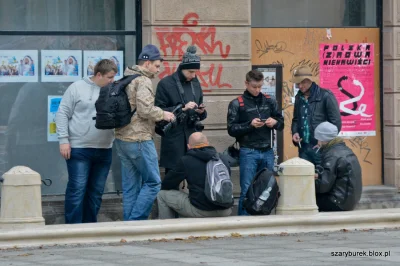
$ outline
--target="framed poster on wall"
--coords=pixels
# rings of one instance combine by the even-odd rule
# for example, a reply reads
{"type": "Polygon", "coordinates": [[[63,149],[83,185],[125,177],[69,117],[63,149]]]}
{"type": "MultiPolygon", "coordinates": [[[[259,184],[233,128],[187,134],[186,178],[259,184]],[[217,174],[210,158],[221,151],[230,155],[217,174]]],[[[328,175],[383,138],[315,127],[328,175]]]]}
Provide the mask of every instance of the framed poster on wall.
{"type": "Polygon", "coordinates": [[[80,80],[82,76],[81,70],[82,70],[82,50],[41,50],[41,78],[42,82],[72,82],[80,80]]]}
{"type": "Polygon", "coordinates": [[[38,50],[0,50],[0,82],[8,83],[9,82],[38,82],[38,50]]]}
{"type": "Polygon", "coordinates": [[[123,51],[84,51],[84,77],[88,77],[93,76],[94,72],[94,67],[96,63],[103,59],[109,59],[113,61],[116,65],[118,70],[118,74],[117,72],[113,80],[118,80],[122,78],[123,76],[124,68],[123,70],[124,62],[123,51]]]}
{"type": "MultiPolygon", "coordinates": [[[[256,69],[262,72],[264,76],[263,87],[262,85],[261,91],[262,93],[270,95],[273,99],[277,100],[278,106],[278,111],[282,111],[282,81],[283,83],[282,74],[282,65],[253,65],[251,69],[256,69]]],[[[274,150],[278,156],[278,165],[283,161],[283,131],[278,131],[274,130],[273,139],[272,141],[274,150]]]]}

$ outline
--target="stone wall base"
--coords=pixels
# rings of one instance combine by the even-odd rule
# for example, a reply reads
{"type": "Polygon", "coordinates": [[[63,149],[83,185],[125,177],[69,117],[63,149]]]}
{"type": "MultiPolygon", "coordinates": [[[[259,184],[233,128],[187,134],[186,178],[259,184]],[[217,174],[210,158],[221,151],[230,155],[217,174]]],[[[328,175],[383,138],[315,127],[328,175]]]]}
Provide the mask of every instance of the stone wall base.
{"type": "MultiPolygon", "coordinates": [[[[356,209],[377,209],[400,208],[400,195],[396,187],[380,186],[372,186],[370,187],[364,187],[362,197],[356,209]]],[[[64,196],[59,196],[44,196],[42,199],[43,215],[46,225],[55,224],[64,224],[64,196]]],[[[106,194],[103,198],[102,206],[97,220],[100,222],[123,221],[122,212],[122,195],[112,194],[106,194]]],[[[149,219],[156,219],[157,215],[156,204],[154,204],[152,213],[149,219]]],[[[232,213],[232,215],[237,215],[237,208],[238,198],[236,198],[232,213]]],[[[275,215],[275,211],[272,211],[271,215],[275,215]]]]}

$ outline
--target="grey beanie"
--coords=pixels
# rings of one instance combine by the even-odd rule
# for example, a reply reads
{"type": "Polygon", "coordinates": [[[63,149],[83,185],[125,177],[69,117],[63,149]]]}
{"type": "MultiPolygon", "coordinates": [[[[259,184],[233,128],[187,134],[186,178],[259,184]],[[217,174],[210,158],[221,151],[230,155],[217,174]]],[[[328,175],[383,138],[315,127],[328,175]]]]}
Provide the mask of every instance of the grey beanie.
{"type": "Polygon", "coordinates": [[[200,57],[197,55],[196,54],[197,48],[194,46],[189,46],[187,49],[187,51],[183,56],[182,62],[180,64],[180,69],[200,69],[200,57]]]}
{"type": "Polygon", "coordinates": [[[320,141],[328,142],[332,140],[338,136],[338,130],[336,126],[328,122],[323,122],[317,126],[314,132],[314,138],[320,141]]]}

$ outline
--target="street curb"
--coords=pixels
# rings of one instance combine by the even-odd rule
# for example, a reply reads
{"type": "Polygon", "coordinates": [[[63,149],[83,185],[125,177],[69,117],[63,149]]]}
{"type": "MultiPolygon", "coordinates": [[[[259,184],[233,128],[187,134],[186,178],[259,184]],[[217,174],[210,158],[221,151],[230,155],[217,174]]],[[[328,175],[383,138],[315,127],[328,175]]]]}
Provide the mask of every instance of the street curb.
{"type": "Polygon", "coordinates": [[[291,216],[287,215],[265,216],[235,216],[220,218],[196,218],[161,220],[133,221],[127,222],[111,222],[91,224],[57,225],[50,225],[36,228],[15,230],[0,233],[0,248],[32,247],[46,245],[105,243],[109,243],[150,240],[171,239],[183,239],[191,237],[222,237],[234,235],[249,235],[317,232],[336,231],[344,229],[351,230],[379,229],[400,227],[400,208],[398,209],[361,210],[348,212],[320,213],[313,215],[301,215],[291,216]]]}

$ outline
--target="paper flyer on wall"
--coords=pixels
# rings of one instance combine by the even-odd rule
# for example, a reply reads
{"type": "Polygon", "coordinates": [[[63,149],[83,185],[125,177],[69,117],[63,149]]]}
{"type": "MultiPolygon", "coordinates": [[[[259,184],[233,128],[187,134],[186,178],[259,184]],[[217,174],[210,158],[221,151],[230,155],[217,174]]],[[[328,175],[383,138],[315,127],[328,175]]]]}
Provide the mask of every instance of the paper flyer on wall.
{"type": "Polygon", "coordinates": [[[262,69],[263,77],[264,75],[263,85],[261,89],[262,93],[265,93],[275,98],[276,98],[276,70],[272,68],[273,69],[262,69]]]}
{"type": "Polygon", "coordinates": [[[0,50],[0,82],[38,82],[38,50],[0,50]]]}
{"type": "Polygon", "coordinates": [[[53,142],[58,141],[58,135],[56,131],[56,121],[55,123],[56,114],[58,110],[62,98],[63,97],[59,95],[57,96],[48,96],[48,114],[47,119],[48,117],[47,126],[47,141],[49,142],[53,142]]]}
{"type": "Polygon", "coordinates": [[[103,59],[109,59],[113,61],[117,66],[118,70],[118,72],[115,77],[114,80],[118,80],[122,78],[123,76],[123,66],[124,68],[123,59],[123,51],[84,51],[84,77],[91,76],[94,74],[94,67],[98,61],[99,61],[103,59]]]}
{"type": "Polygon", "coordinates": [[[82,50],[41,50],[41,82],[73,82],[82,79],[82,50]]]}
{"type": "Polygon", "coordinates": [[[342,44],[320,44],[320,86],[331,90],[336,97],[338,102],[342,120],[342,128],[339,135],[348,137],[355,136],[375,136],[376,132],[374,96],[374,43],[344,43],[342,44]]]}

